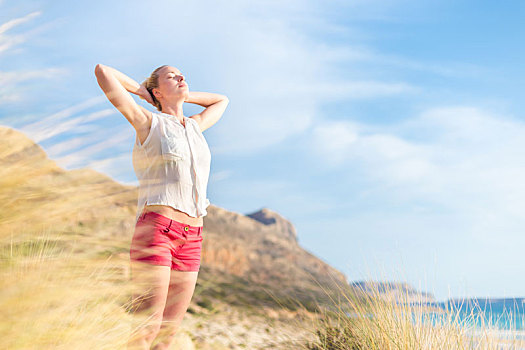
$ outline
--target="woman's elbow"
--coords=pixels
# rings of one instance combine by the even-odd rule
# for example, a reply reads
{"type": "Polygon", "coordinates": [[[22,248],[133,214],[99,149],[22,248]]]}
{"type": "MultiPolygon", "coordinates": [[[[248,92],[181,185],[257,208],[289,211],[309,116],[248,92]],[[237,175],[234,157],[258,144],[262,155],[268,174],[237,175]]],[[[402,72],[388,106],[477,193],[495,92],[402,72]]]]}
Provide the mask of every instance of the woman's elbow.
{"type": "Polygon", "coordinates": [[[95,75],[101,74],[105,67],[103,64],[97,64],[94,71],[95,75]]]}

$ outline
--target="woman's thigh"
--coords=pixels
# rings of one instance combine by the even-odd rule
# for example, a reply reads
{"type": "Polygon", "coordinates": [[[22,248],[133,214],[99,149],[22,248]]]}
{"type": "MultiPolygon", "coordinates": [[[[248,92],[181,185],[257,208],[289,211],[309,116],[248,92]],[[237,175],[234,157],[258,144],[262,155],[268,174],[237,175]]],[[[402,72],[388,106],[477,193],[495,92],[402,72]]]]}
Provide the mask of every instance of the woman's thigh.
{"type": "Polygon", "coordinates": [[[182,318],[190,303],[194,292],[198,275],[198,271],[181,271],[171,270],[171,273],[167,298],[164,314],[164,320],[174,320],[182,318]]]}
{"type": "Polygon", "coordinates": [[[177,332],[189,306],[195,289],[197,279],[198,271],[180,271],[172,270],[167,299],[164,311],[161,329],[158,338],[166,344],[170,344],[173,340],[173,338],[177,332]]]}
{"type": "Polygon", "coordinates": [[[153,316],[154,320],[162,317],[163,310],[165,306],[170,282],[170,267],[166,266],[156,265],[146,262],[131,260],[131,277],[133,306],[133,313],[146,313],[148,317],[153,316]]]}

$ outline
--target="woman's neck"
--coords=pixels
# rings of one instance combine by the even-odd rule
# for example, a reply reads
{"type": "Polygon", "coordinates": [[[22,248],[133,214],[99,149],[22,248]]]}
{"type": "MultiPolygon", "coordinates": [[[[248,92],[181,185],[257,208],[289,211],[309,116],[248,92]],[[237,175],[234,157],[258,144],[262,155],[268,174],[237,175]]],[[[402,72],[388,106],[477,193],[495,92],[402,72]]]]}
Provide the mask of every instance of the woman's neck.
{"type": "Polygon", "coordinates": [[[178,104],[162,106],[162,113],[169,114],[175,117],[182,123],[183,123],[184,119],[183,109],[182,107],[182,103],[180,104],[176,103],[178,104]]]}

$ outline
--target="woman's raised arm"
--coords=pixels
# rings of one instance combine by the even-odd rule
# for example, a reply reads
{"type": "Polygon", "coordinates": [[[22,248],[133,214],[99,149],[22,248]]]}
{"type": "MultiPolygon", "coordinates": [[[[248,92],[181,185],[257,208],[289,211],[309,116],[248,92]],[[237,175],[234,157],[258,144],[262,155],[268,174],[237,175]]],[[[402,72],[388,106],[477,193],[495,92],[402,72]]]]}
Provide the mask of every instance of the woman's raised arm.
{"type": "Polygon", "coordinates": [[[151,121],[151,112],[136,103],[129,93],[136,94],[153,105],[153,101],[147,89],[126,75],[111,67],[99,64],[95,68],[95,73],[99,85],[109,100],[126,118],[136,130],[142,128],[151,121]]]}
{"type": "Polygon", "coordinates": [[[215,124],[222,116],[229,103],[229,100],[227,96],[215,93],[190,91],[188,97],[185,102],[197,104],[207,108],[205,110],[195,115],[191,116],[199,125],[202,132],[215,124]]]}

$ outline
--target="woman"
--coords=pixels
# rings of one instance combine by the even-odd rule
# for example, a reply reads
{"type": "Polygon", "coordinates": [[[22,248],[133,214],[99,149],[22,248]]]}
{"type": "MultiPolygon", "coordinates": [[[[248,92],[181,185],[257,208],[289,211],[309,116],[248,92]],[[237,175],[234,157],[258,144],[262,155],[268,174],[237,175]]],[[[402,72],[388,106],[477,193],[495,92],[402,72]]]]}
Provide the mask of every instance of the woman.
{"type": "Polygon", "coordinates": [[[202,241],[203,218],[206,214],[206,208],[210,203],[206,196],[206,190],[210,167],[211,155],[202,132],[216,123],[221,117],[230,101],[225,95],[202,92],[190,92],[184,76],[176,67],[165,65],[157,68],[141,85],[122,73],[108,66],[98,64],[95,69],[97,81],[109,100],[126,118],[136,130],[136,139],[132,154],[133,164],[139,183],[139,196],[135,229],[130,248],[131,276],[133,287],[134,312],[147,316],[150,321],[128,340],[128,349],[149,349],[155,339],[155,349],[168,349],[172,342],[192,298],[200,265],[202,241]],[[206,107],[202,112],[189,117],[183,116],[183,102],[193,103],[206,107]],[[129,93],[135,94],[156,107],[159,112],[152,112],[137,104],[129,93]]]}

